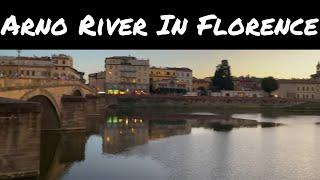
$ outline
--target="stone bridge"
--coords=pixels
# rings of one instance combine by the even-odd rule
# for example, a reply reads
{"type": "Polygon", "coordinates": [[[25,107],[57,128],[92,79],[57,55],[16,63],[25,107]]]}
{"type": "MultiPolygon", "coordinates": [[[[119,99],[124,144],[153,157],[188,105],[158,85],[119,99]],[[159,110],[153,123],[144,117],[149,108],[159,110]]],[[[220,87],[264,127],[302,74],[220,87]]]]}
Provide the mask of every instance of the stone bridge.
{"type": "Polygon", "coordinates": [[[86,118],[80,114],[86,110],[86,105],[83,103],[87,100],[83,97],[90,95],[94,95],[94,92],[91,88],[79,81],[62,80],[46,79],[20,79],[0,78],[0,97],[2,97],[19,100],[40,102],[42,107],[42,129],[70,129],[85,126],[83,123],[77,125],[71,124],[72,122],[67,120],[79,118],[86,118]]]}

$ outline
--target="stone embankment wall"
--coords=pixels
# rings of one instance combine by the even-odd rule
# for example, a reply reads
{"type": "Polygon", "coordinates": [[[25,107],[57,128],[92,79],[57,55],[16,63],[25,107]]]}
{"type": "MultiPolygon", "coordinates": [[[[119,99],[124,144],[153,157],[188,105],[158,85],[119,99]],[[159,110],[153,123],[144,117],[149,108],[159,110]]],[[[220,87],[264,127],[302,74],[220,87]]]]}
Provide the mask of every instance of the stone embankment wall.
{"type": "Polygon", "coordinates": [[[23,177],[34,177],[38,176],[39,172],[40,152],[40,127],[41,129],[40,120],[40,104],[28,102],[5,99],[6,98],[0,98],[0,179],[14,178],[23,177]]]}
{"type": "Polygon", "coordinates": [[[278,107],[286,107],[301,104],[305,102],[303,101],[294,99],[272,98],[254,98],[232,97],[217,97],[199,96],[195,97],[181,96],[118,96],[117,99],[119,101],[119,105],[130,106],[144,106],[148,107],[157,106],[186,106],[184,107],[193,106],[203,106],[207,107],[214,106],[223,108],[224,107],[246,107],[251,108],[249,107],[256,108],[265,106],[278,107]]]}

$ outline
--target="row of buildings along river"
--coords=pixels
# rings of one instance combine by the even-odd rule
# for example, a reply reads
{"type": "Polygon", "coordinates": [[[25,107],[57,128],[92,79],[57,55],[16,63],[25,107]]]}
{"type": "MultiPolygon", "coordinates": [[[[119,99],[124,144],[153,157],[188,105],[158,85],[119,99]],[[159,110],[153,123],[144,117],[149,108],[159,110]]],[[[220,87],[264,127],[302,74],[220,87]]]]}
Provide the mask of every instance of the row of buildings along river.
{"type": "MultiPolygon", "coordinates": [[[[102,92],[110,94],[180,94],[199,95],[199,90],[210,91],[212,84],[212,75],[205,78],[199,78],[193,77],[193,71],[187,67],[156,67],[152,66],[149,59],[143,59],[131,56],[114,56],[105,58],[105,67],[102,71],[88,75],[88,85],[93,88],[98,92],[102,92]]],[[[72,80],[85,82],[84,73],[74,68],[74,61],[72,57],[64,54],[60,54],[49,57],[3,56],[0,57],[0,78],[17,78],[40,79],[72,80]]],[[[296,99],[320,99],[320,63],[316,67],[316,72],[307,79],[277,79],[280,88],[272,93],[277,97],[296,99]]],[[[247,76],[237,77],[232,76],[233,90],[222,90],[217,93],[206,93],[206,95],[221,96],[252,97],[263,97],[264,94],[261,88],[261,78],[247,76]]]]}
{"type": "Polygon", "coordinates": [[[0,56],[0,78],[20,78],[41,79],[45,79],[49,78],[53,79],[70,80],[79,80],[84,82],[84,73],[77,70],[73,67],[73,58],[70,56],[62,54],[54,55],[50,57],[30,57],[20,56],[16,57],[12,56],[0,56]]]}
{"type": "Polygon", "coordinates": [[[191,69],[184,67],[180,68],[172,67],[167,67],[163,68],[150,66],[150,59],[139,59],[135,57],[129,56],[115,56],[113,57],[107,57],[105,60],[105,70],[97,73],[89,74],[89,85],[99,91],[107,92],[109,94],[117,94],[140,93],[150,93],[158,91],[165,92],[170,90],[173,92],[178,92],[184,93],[192,91],[192,82],[193,78],[191,69]]]}

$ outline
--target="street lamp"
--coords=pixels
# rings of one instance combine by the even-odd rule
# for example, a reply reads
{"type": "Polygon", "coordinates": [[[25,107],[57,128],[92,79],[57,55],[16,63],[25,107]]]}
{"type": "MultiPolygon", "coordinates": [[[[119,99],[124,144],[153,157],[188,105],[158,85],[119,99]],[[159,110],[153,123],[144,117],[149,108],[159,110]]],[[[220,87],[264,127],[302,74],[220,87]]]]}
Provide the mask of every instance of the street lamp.
{"type": "Polygon", "coordinates": [[[17,51],[18,55],[17,62],[17,77],[15,78],[18,78],[20,73],[19,74],[19,69],[20,59],[19,58],[21,53],[21,49],[18,49],[17,51]]]}

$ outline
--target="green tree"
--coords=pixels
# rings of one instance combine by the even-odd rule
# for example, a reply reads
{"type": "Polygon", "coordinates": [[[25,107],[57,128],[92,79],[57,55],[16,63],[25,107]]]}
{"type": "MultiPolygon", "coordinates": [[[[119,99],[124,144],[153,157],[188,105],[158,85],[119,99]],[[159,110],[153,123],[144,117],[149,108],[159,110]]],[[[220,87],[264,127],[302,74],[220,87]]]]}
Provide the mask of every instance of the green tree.
{"type": "Polygon", "coordinates": [[[277,80],[270,76],[270,77],[263,78],[261,82],[261,87],[264,91],[268,93],[270,97],[271,92],[272,92],[278,89],[279,88],[279,84],[278,84],[277,80]]]}
{"type": "Polygon", "coordinates": [[[214,76],[212,80],[212,89],[213,91],[228,90],[233,90],[233,85],[231,73],[230,67],[228,61],[229,60],[222,60],[220,64],[216,67],[216,70],[214,76]]]}

